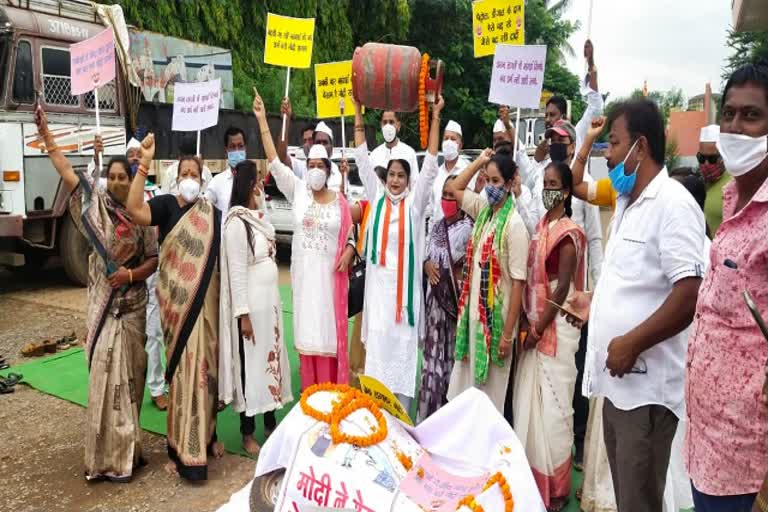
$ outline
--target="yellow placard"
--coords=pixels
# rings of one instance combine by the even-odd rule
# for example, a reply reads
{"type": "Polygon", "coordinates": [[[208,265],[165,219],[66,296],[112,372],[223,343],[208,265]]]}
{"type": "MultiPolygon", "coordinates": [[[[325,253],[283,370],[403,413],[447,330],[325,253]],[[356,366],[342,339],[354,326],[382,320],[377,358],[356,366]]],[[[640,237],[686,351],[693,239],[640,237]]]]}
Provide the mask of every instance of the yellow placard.
{"type": "Polygon", "coordinates": [[[474,56],[478,58],[494,54],[496,44],[525,45],[524,30],[524,0],[477,0],[472,4],[473,26],[474,56]]]}
{"type": "Polygon", "coordinates": [[[344,100],[344,116],[354,116],[354,108],[352,94],[352,60],[347,61],[319,64],[315,64],[315,81],[317,112],[317,118],[329,118],[341,116],[340,100],[344,100]]]}
{"type": "Polygon", "coordinates": [[[407,412],[396,397],[384,384],[372,377],[364,375],[359,375],[359,380],[362,391],[373,399],[381,407],[398,419],[411,426],[414,426],[407,412]]]}
{"type": "Polygon", "coordinates": [[[282,16],[268,13],[264,57],[264,63],[280,66],[295,68],[310,68],[311,62],[315,22],[315,18],[298,18],[282,16]]]}
{"type": "Polygon", "coordinates": [[[540,109],[543,110],[546,108],[547,103],[554,95],[551,91],[543,90],[541,94],[540,101],[540,109]]]}

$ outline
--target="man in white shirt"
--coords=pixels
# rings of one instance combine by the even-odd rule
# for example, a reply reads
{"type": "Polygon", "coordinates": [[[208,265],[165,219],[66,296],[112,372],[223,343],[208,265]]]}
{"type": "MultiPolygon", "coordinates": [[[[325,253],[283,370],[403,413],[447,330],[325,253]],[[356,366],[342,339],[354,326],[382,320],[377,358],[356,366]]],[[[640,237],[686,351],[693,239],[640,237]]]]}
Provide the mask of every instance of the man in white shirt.
{"type": "Polygon", "coordinates": [[[445,160],[438,170],[438,175],[433,185],[431,201],[431,214],[430,225],[440,221],[444,216],[441,204],[443,188],[448,176],[457,175],[468,165],[468,161],[460,152],[463,147],[463,137],[461,125],[451,119],[447,124],[444,131],[442,146],[442,153],[445,160]]]}
{"type": "Polygon", "coordinates": [[[227,213],[230,207],[230,203],[233,179],[233,170],[238,164],[246,159],[246,137],[244,131],[238,127],[230,126],[226,131],[224,137],[224,143],[228,161],[228,168],[224,171],[218,174],[212,179],[205,192],[206,197],[222,212],[222,225],[225,220],[227,213]]]}
{"type": "MultiPolygon", "coordinates": [[[[177,182],[179,162],[178,159],[167,167],[158,178],[160,189],[163,194],[178,194],[177,182]]],[[[193,155],[196,151],[196,147],[193,139],[185,139],[180,145],[179,149],[180,155],[193,155]]],[[[210,170],[207,166],[203,166],[202,180],[203,178],[202,190],[204,193],[213,176],[210,170]]]]}
{"type": "MultiPolygon", "coordinates": [[[[313,125],[307,125],[302,131],[302,150],[294,156],[287,156],[290,160],[290,166],[297,177],[304,179],[306,172],[306,164],[310,148],[313,145],[315,129],[313,125]]],[[[286,156],[287,154],[287,146],[286,148],[286,156]]]]}
{"type": "Polygon", "coordinates": [[[645,100],[635,100],[619,105],[611,114],[609,144],[606,154],[613,188],[619,193],[602,273],[591,302],[588,345],[583,390],[586,397],[604,396],[603,427],[618,509],[623,512],[661,510],[671,445],[679,417],[684,413],[684,389],[686,346],[685,329],[692,321],[704,266],[704,217],[700,207],[682,185],[669,177],[664,163],[665,135],[662,117],[655,103],[645,100]]]}
{"type": "Polygon", "coordinates": [[[391,159],[402,159],[408,162],[410,167],[410,176],[415,177],[420,171],[418,165],[418,161],[414,149],[399,139],[398,135],[401,128],[400,120],[395,112],[391,111],[384,111],[381,120],[381,129],[385,142],[373,150],[370,154],[370,160],[374,168],[379,167],[387,168],[388,164],[391,159]]]}

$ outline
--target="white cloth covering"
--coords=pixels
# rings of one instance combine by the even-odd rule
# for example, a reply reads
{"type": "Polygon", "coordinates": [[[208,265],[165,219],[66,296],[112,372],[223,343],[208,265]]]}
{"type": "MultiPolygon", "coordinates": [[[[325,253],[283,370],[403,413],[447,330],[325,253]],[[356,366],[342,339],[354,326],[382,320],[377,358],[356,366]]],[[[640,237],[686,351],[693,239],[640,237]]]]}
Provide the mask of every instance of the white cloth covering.
{"type": "Polygon", "coordinates": [[[408,161],[411,169],[411,179],[415,181],[415,177],[420,171],[415,150],[399,139],[392,149],[389,149],[385,142],[370,152],[369,159],[373,170],[378,166],[386,168],[390,159],[402,159],[408,161]]]}

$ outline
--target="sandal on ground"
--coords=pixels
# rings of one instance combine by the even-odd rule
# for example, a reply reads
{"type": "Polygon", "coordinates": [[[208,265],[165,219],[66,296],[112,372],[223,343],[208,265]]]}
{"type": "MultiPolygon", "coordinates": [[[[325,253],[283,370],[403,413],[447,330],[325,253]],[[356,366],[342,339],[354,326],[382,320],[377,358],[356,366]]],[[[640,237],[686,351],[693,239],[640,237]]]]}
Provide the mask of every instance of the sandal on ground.
{"type": "Polygon", "coordinates": [[[4,378],[0,378],[0,381],[9,386],[14,386],[23,380],[23,375],[11,372],[4,378]]]}
{"type": "Polygon", "coordinates": [[[581,502],[583,494],[583,489],[584,488],[580,487],[575,491],[575,499],[580,502],[581,502]]]}
{"type": "Polygon", "coordinates": [[[14,387],[12,386],[7,385],[4,381],[0,381],[0,394],[7,394],[14,393],[15,391],[14,387]]]}
{"type": "Polygon", "coordinates": [[[57,353],[58,343],[57,341],[46,340],[48,341],[43,342],[44,351],[48,353],[57,353]]]}
{"type": "Polygon", "coordinates": [[[561,512],[566,509],[567,506],[569,501],[567,497],[557,504],[552,504],[548,507],[547,508],[547,512],[561,512]]]}
{"type": "Polygon", "coordinates": [[[0,362],[0,371],[3,370],[10,368],[10,365],[7,363],[3,361],[4,362],[0,362]]]}
{"type": "Polygon", "coordinates": [[[45,352],[45,346],[43,341],[39,343],[29,343],[22,348],[21,353],[24,357],[37,357],[42,356],[45,352]]]}

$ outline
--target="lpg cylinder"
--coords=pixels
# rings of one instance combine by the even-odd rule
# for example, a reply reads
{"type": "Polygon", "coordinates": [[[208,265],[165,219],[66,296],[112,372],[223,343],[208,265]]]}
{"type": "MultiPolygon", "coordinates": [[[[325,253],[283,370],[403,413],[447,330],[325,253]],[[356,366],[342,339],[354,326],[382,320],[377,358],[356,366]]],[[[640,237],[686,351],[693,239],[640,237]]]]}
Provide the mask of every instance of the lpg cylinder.
{"type": "Polygon", "coordinates": [[[421,63],[421,55],[418,49],[408,46],[374,43],[368,43],[356,49],[353,56],[352,73],[353,90],[355,98],[362,104],[369,108],[402,112],[412,112],[419,108],[418,82],[421,63]]]}

